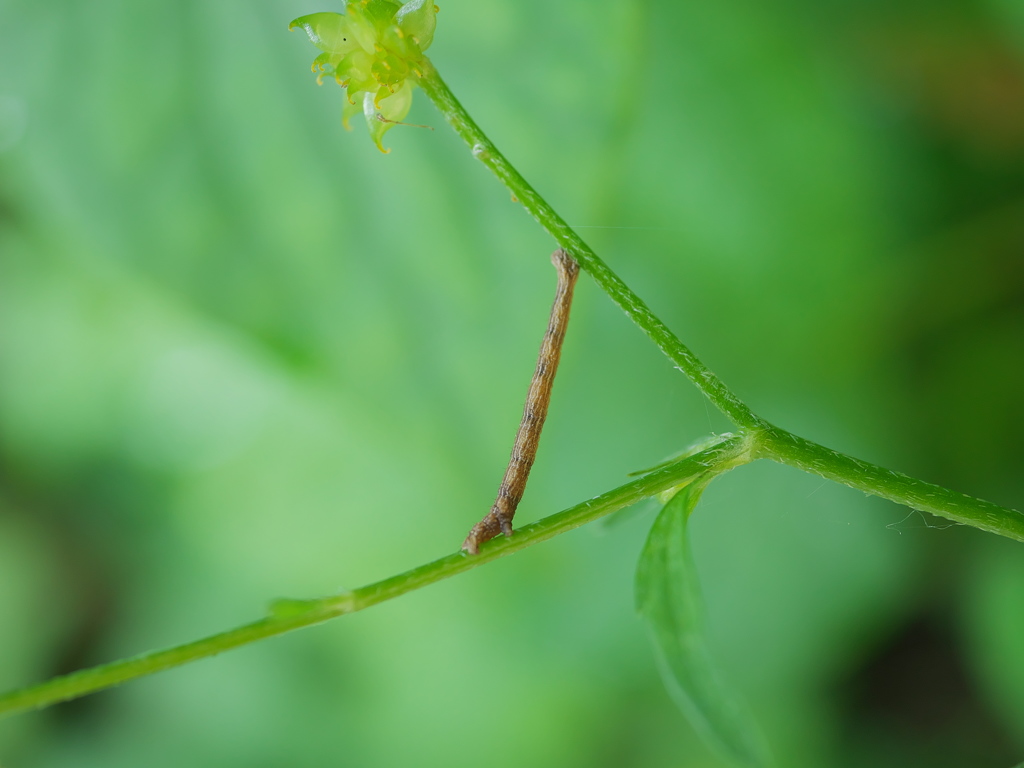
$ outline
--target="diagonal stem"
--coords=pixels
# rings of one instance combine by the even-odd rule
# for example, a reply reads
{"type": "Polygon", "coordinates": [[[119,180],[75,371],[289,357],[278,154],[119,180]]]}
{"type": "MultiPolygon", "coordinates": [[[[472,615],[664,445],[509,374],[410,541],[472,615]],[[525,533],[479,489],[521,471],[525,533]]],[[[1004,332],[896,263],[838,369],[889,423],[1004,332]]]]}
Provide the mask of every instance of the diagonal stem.
{"type": "Polygon", "coordinates": [[[721,472],[752,460],[749,438],[730,436],[711,447],[670,464],[596,497],[519,529],[509,538],[502,537],[482,545],[479,554],[471,557],[460,551],[409,571],[345,593],[314,600],[280,600],[273,604],[269,616],[249,624],[192,642],[72,673],[0,696],[0,717],[48,706],[112,687],[131,680],[212,656],[248,644],[359,611],[459,574],[549,539],[709,472],[721,472]]]}
{"type": "Polygon", "coordinates": [[[758,457],[773,460],[917,510],[927,512],[966,525],[1024,542],[1024,514],[1016,511],[902,474],[838,452],[771,425],[758,435],[755,452],[758,457]]]}
{"type": "Polygon", "coordinates": [[[561,247],[570,253],[581,266],[612,299],[654,342],[698,388],[715,405],[739,428],[757,428],[762,426],[762,421],[709,369],[696,356],[605,263],[535,190],[506,159],[470,117],[429,61],[424,58],[422,75],[419,84],[460,137],[470,146],[473,155],[492,171],[561,247]]]}

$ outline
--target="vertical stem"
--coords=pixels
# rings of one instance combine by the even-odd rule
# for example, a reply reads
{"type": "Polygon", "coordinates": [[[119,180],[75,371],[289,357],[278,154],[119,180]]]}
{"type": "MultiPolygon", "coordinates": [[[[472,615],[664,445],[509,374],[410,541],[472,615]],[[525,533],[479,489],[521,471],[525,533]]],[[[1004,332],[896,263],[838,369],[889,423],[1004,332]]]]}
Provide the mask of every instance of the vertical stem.
{"type": "Polygon", "coordinates": [[[418,83],[456,132],[470,147],[473,155],[492,171],[561,247],[570,253],[582,267],[612,299],[654,342],[719,410],[737,426],[745,428],[759,428],[763,422],[710,370],[669,329],[626,284],[622,281],[566,223],[505,158],[466,112],[429,61],[424,58],[422,75],[418,83]]]}

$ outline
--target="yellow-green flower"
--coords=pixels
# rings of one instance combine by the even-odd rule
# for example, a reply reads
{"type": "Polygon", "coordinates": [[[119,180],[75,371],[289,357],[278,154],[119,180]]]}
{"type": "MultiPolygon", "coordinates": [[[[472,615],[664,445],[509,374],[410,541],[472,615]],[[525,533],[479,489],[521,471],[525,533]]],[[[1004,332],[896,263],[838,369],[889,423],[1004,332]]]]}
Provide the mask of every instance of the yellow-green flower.
{"type": "Polygon", "coordinates": [[[422,74],[423,53],[432,42],[437,9],[432,0],[413,0],[404,4],[390,0],[345,0],[345,13],[322,12],[301,17],[291,22],[289,28],[302,27],[314,44],[323,52],[314,61],[312,67],[320,83],[325,75],[332,75],[346,91],[346,103],[343,113],[343,122],[348,129],[350,116],[363,111],[374,144],[383,152],[382,137],[394,124],[404,119],[411,106],[413,85],[422,74]]]}

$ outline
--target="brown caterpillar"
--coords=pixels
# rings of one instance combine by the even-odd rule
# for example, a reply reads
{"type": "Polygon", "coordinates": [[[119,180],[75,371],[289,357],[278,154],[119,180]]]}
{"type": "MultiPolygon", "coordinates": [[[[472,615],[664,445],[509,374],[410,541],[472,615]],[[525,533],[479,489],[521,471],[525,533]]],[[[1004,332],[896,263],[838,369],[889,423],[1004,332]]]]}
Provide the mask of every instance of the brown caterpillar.
{"type": "Polygon", "coordinates": [[[567,251],[558,249],[552,255],[551,259],[558,273],[558,283],[547,329],[541,347],[534,375],[529,388],[522,419],[517,433],[509,462],[494,504],[488,514],[474,526],[462,545],[462,549],[476,555],[480,545],[501,533],[512,535],[512,520],[523,494],[536,454],[542,429],[548,410],[550,398],[568,322],[574,287],[580,267],[567,251]]]}

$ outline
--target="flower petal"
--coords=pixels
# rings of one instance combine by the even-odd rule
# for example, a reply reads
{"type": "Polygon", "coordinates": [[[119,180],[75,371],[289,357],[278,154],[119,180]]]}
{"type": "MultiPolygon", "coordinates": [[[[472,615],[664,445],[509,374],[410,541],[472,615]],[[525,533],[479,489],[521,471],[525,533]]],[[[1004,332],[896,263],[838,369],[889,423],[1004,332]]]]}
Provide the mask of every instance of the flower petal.
{"type": "Polygon", "coordinates": [[[371,18],[367,16],[362,3],[350,3],[347,9],[347,17],[349,21],[349,29],[360,47],[368,54],[374,54],[379,33],[371,18]]]}
{"type": "Polygon", "coordinates": [[[341,14],[329,12],[321,12],[297,18],[290,23],[289,30],[300,26],[306,32],[312,43],[322,50],[331,54],[347,54],[356,47],[356,42],[350,30],[349,18],[341,14]]]}
{"type": "Polygon", "coordinates": [[[421,51],[425,51],[431,44],[436,26],[436,19],[437,7],[432,0],[412,0],[403,5],[396,15],[395,20],[404,33],[412,37],[419,47],[421,51]]]}
{"type": "Polygon", "coordinates": [[[380,151],[386,153],[390,151],[384,148],[382,144],[382,139],[385,133],[395,124],[403,120],[410,110],[412,101],[412,84],[406,80],[396,91],[378,99],[373,93],[367,92],[364,97],[363,110],[371,137],[380,151]]]}
{"type": "Polygon", "coordinates": [[[394,0],[359,0],[359,5],[363,8],[366,15],[375,25],[378,29],[382,29],[394,22],[395,15],[401,9],[401,3],[394,0]]]}

